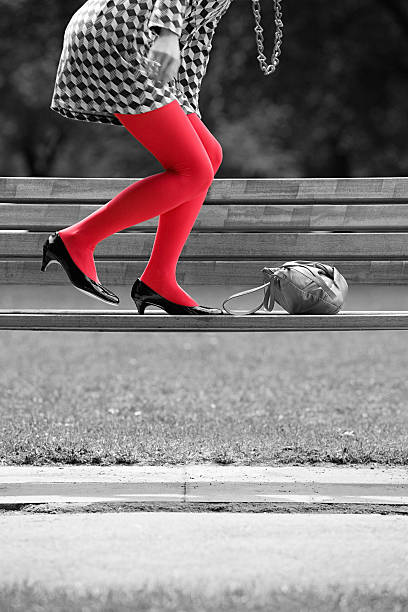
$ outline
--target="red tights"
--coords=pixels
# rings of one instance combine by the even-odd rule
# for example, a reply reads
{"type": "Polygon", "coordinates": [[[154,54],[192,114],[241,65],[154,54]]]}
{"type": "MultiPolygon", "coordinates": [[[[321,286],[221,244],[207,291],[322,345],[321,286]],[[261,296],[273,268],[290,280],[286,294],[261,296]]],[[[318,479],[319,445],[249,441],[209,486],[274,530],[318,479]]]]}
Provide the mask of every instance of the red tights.
{"type": "Polygon", "coordinates": [[[90,278],[99,282],[93,256],[96,245],[105,238],[119,231],[159,215],[158,227],[150,258],[140,279],[165,298],[178,304],[194,306],[198,303],[178,285],[176,278],[176,268],[179,257],[205,199],[207,192],[222,161],[222,147],[195,112],[187,115],[176,99],[170,103],[148,112],[139,114],[119,114],[115,115],[132,135],[157,158],[164,167],[164,171],[142,179],[126,188],[103,206],[79,222],[58,232],[76,265],[90,278]]]}

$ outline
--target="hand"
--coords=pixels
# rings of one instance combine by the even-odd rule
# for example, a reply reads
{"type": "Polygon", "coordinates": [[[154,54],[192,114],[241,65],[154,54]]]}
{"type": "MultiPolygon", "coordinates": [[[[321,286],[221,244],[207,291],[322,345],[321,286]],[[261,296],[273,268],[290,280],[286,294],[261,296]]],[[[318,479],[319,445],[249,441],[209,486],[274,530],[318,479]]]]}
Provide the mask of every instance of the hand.
{"type": "Polygon", "coordinates": [[[179,42],[178,36],[174,33],[168,30],[162,28],[159,34],[151,46],[147,57],[149,66],[149,76],[155,80],[162,86],[175,77],[179,69],[181,60],[179,42]],[[161,65],[154,64],[155,61],[161,65]]]}

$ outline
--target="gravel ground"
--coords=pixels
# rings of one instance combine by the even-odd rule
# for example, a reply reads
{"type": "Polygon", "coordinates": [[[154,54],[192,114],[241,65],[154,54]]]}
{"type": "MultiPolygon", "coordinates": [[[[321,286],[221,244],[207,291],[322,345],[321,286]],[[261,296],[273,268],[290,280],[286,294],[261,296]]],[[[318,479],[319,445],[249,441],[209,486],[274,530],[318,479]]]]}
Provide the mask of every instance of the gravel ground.
{"type": "Polygon", "coordinates": [[[408,545],[405,537],[407,517],[339,515],[231,514],[114,513],[89,515],[0,515],[0,536],[3,559],[0,563],[0,609],[5,610],[156,610],[184,612],[214,611],[274,611],[380,611],[407,610],[408,585],[405,568],[408,545]],[[26,588],[27,583],[38,588],[26,588]]]}

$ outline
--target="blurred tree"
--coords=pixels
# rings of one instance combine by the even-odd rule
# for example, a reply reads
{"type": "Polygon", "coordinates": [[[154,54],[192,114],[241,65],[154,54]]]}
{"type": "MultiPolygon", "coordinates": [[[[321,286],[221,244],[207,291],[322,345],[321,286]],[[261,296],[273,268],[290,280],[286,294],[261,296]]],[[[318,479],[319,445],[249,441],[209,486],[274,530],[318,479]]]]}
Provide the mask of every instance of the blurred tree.
{"type": "MultiPolygon", "coordinates": [[[[408,129],[406,115],[408,61],[407,56],[408,7],[403,0],[340,0],[336,2],[283,0],[284,40],[280,66],[273,76],[262,75],[258,62],[251,0],[234,0],[216,30],[209,66],[201,88],[200,104],[203,120],[223,145],[224,159],[217,176],[273,177],[278,176],[396,176],[406,174],[408,129]]],[[[84,3],[78,0],[41,0],[40,4],[28,0],[0,0],[1,21],[0,26],[0,175],[67,176],[141,176],[162,170],[158,161],[121,127],[68,120],[49,109],[64,30],[71,16],[84,3]]],[[[271,52],[274,32],[272,2],[261,0],[266,56],[271,52]]]]}

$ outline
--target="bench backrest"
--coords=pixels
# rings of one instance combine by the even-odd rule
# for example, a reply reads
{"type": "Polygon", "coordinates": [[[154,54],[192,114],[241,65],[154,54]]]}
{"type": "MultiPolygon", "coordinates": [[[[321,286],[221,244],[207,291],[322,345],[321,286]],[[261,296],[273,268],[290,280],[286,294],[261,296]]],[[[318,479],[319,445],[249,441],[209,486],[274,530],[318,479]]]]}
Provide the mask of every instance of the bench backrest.
{"type": "MultiPolygon", "coordinates": [[[[276,266],[288,260],[300,259],[317,260],[336,265],[350,283],[373,283],[402,284],[407,282],[408,240],[408,178],[312,179],[215,179],[207,194],[205,202],[184,248],[177,269],[178,282],[188,285],[233,285],[252,286],[263,279],[260,270],[265,266],[276,266]]],[[[66,284],[66,276],[59,266],[50,266],[46,274],[40,272],[42,245],[49,233],[77,222],[107,202],[123,189],[139,179],[17,178],[0,178],[0,283],[27,284],[66,284]]],[[[156,217],[107,238],[96,247],[95,257],[100,275],[108,285],[129,285],[143,272],[152,248],[158,221],[156,217]]]]}

